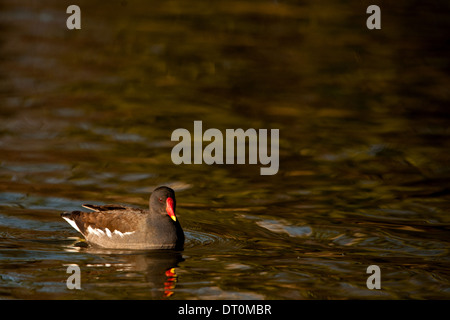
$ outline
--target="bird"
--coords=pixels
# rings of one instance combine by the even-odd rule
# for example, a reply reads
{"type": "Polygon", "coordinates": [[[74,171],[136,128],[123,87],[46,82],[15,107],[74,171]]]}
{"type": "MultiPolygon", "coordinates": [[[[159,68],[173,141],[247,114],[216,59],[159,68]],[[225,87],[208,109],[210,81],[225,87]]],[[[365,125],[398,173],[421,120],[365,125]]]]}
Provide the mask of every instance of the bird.
{"type": "Polygon", "coordinates": [[[151,194],[149,201],[149,209],[147,210],[119,205],[98,205],[84,204],[83,207],[91,210],[94,212],[74,211],[61,213],[61,217],[69,223],[72,227],[83,235],[90,246],[112,249],[149,250],[158,249],[169,249],[182,250],[184,245],[185,236],[180,223],[175,214],[176,204],[175,193],[173,189],[165,186],[162,186],[155,189],[151,194]]]}

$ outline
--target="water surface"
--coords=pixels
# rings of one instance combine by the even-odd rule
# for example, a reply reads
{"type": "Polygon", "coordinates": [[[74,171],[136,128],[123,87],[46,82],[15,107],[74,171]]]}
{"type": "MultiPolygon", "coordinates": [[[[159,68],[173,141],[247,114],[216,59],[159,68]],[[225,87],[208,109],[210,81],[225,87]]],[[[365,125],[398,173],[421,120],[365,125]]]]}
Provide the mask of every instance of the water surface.
{"type": "Polygon", "coordinates": [[[70,31],[65,27],[67,2],[2,1],[0,25],[0,299],[450,299],[450,170],[448,45],[448,4],[440,1],[414,8],[405,1],[382,5],[382,30],[370,31],[365,26],[367,4],[359,2],[227,1],[214,2],[184,1],[77,1],[82,11],[82,30],[70,31]],[[168,185],[177,191],[177,214],[188,237],[184,251],[141,252],[100,250],[78,245],[80,237],[58,214],[63,211],[79,210],[83,203],[101,204],[116,203],[146,208],[150,192],[158,185],[168,185]],[[202,120],[204,128],[280,129],[280,170],[275,176],[260,176],[260,165],[173,165],[170,155],[174,143],[169,139],[176,128],[193,129],[194,120],[202,120]],[[66,267],[75,264],[81,269],[81,290],[68,290],[66,267]],[[381,290],[368,290],[366,268],[377,264],[381,270],[381,290]]]}

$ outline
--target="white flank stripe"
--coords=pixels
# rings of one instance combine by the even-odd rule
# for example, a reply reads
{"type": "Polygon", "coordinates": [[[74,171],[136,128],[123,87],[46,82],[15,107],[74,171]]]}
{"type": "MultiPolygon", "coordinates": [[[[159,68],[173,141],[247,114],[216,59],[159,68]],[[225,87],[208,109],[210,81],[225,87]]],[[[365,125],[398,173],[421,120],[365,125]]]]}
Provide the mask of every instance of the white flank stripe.
{"type": "Polygon", "coordinates": [[[88,226],[88,230],[87,228],[88,233],[92,233],[96,235],[98,235],[98,232],[90,226],[88,226]]]}
{"type": "Polygon", "coordinates": [[[95,229],[90,226],[89,226],[87,230],[90,233],[92,233],[98,236],[105,236],[105,232],[103,230],[96,228],[95,229]]]}
{"type": "Polygon", "coordinates": [[[67,221],[74,229],[81,233],[80,229],[78,227],[75,222],[75,221],[72,220],[66,217],[63,217],[63,219],[67,221]]]}
{"type": "Polygon", "coordinates": [[[132,232],[125,232],[123,233],[117,230],[114,230],[114,234],[116,234],[123,238],[125,235],[130,235],[134,233],[134,231],[132,232]]]}
{"type": "MultiPolygon", "coordinates": [[[[125,236],[133,234],[135,232],[121,232],[117,230],[114,230],[114,232],[111,232],[109,228],[105,228],[105,231],[102,230],[98,228],[92,228],[90,225],[87,229],[87,232],[93,234],[97,236],[107,236],[111,239],[113,235],[117,235],[121,237],[122,238],[125,236]]],[[[73,221],[68,222],[73,226],[73,221]]],[[[79,229],[77,228],[76,228],[77,230],[79,229]]]]}

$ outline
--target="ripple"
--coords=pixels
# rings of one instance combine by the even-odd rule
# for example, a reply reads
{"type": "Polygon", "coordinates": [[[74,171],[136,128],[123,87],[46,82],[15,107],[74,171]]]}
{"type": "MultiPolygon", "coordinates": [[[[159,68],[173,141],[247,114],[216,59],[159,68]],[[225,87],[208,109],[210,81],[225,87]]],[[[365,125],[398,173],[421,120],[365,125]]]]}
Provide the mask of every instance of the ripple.
{"type": "Polygon", "coordinates": [[[206,252],[226,252],[239,250],[240,248],[245,247],[247,242],[244,238],[239,238],[239,237],[229,233],[219,233],[212,231],[208,229],[193,229],[185,228],[184,232],[185,234],[185,243],[184,247],[185,251],[191,251],[193,250],[205,253],[206,252]]]}
{"type": "MultiPolygon", "coordinates": [[[[207,247],[209,248],[213,247],[213,248],[225,246],[232,248],[240,247],[239,240],[229,238],[215,234],[210,233],[196,230],[184,230],[185,236],[185,242],[184,249],[203,248],[207,247]]],[[[81,250],[87,250],[91,253],[131,253],[136,251],[134,250],[106,249],[87,246],[86,247],[86,243],[82,237],[71,237],[64,240],[71,240],[70,245],[66,245],[64,250],[74,252],[78,252],[81,250]]]]}
{"type": "Polygon", "coordinates": [[[186,236],[185,248],[190,248],[202,246],[220,245],[226,242],[228,242],[231,240],[222,236],[210,233],[200,231],[196,230],[186,231],[185,229],[185,238],[186,236]]]}
{"type": "Polygon", "coordinates": [[[268,219],[264,219],[256,222],[257,225],[264,228],[276,233],[287,233],[291,237],[302,237],[309,236],[313,233],[311,227],[307,226],[300,226],[290,225],[289,226],[287,222],[281,221],[268,219]]]}

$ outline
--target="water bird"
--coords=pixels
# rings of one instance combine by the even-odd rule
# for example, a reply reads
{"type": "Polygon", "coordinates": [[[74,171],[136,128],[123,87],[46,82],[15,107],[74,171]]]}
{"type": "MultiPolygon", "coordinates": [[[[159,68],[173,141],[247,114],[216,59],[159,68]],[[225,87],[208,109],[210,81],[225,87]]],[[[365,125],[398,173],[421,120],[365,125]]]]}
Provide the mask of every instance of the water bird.
{"type": "Polygon", "coordinates": [[[149,200],[149,209],[147,210],[119,205],[94,205],[86,204],[82,206],[94,212],[73,211],[61,213],[61,217],[65,220],[76,230],[81,233],[89,244],[93,246],[111,249],[174,249],[179,250],[183,248],[185,238],[183,230],[175,214],[176,204],[175,193],[173,189],[165,186],[162,186],[155,189],[152,193],[149,200]]]}

